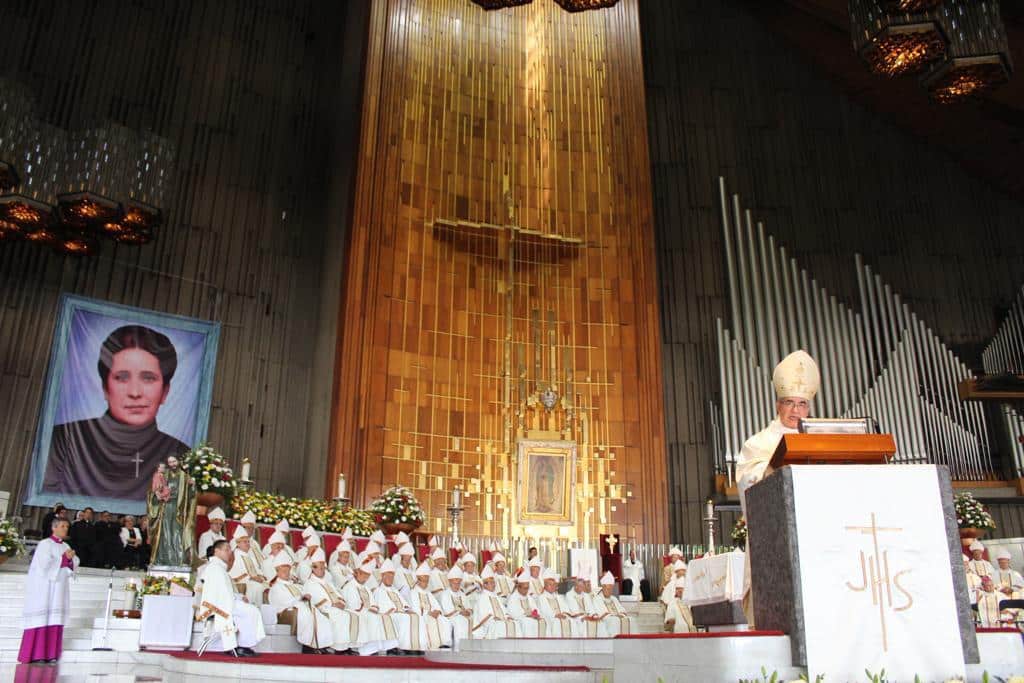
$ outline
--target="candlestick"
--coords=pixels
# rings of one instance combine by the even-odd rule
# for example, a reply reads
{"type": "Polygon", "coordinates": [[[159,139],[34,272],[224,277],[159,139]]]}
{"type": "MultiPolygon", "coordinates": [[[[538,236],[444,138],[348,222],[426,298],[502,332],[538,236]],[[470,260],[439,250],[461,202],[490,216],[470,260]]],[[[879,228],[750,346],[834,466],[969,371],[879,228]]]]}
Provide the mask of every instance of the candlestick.
{"type": "Polygon", "coordinates": [[[462,503],[462,491],[460,487],[456,486],[452,493],[452,507],[460,507],[462,503]]]}
{"type": "Polygon", "coordinates": [[[241,469],[241,480],[246,481],[250,481],[250,475],[251,465],[250,461],[248,457],[243,459],[241,469]]]}
{"type": "Polygon", "coordinates": [[[712,499],[708,499],[706,506],[706,512],[707,518],[714,518],[714,503],[712,499]]]}
{"type": "Polygon", "coordinates": [[[337,483],[336,494],[336,498],[341,499],[346,498],[346,491],[347,485],[346,478],[344,473],[339,473],[337,483]]]}

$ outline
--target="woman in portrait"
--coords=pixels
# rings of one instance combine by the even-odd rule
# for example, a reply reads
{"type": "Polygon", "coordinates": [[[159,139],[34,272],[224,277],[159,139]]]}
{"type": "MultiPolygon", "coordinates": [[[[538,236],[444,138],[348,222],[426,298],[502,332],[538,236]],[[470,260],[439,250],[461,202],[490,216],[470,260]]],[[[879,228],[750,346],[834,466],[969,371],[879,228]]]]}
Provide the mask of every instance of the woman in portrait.
{"type": "Polygon", "coordinates": [[[163,458],[184,453],[189,448],[186,444],[159,430],[156,413],[166,400],[177,365],[177,356],[174,346],[166,335],[141,325],[125,325],[113,331],[100,346],[97,365],[107,409],[103,416],[54,426],[43,485],[43,491],[130,500],[144,500],[155,470],[163,458]]]}

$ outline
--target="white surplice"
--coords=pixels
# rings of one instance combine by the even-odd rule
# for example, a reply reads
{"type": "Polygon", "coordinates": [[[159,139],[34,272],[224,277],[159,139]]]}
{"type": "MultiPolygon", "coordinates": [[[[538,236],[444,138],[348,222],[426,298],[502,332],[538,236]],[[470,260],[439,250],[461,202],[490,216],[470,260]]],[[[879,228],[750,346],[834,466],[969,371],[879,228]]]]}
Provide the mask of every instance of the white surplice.
{"type": "MultiPolygon", "coordinates": [[[[64,625],[70,610],[70,580],[74,570],[61,566],[63,554],[71,547],[66,543],[59,543],[49,537],[40,541],[35,549],[26,579],[23,609],[23,627],[27,629],[64,625]]],[[[77,554],[71,561],[76,570],[80,561],[77,554]]]]}

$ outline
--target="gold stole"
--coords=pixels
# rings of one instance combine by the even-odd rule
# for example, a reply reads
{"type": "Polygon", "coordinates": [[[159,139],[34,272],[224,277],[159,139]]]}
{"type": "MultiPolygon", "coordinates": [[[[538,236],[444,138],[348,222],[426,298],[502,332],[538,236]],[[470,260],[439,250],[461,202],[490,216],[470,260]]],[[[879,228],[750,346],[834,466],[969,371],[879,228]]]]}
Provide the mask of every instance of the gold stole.
{"type": "Polygon", "coordinates": [[[441,641],[438,620],[430,616],[431,607],[429,598],[429,594],[422,590],[417,592],[421,608],[423,615],[426,619],[425,628],[429,646],[429,649],[436,649],[440,647],[441,641]]]}
{"type": "MultiPolygon", "coordinates": [[[[529,608],[529,598],[521,596],[519,599],[521,604],[521,608],[524,614],[524,618],[530,618],[529,615],[533,612],[529,608]]],[[[537,619],[536,622],[538,626],[538,637],[542,638],[546,637],[546,621],[543,619],[537,619]]]]}
{"type": "Polygon", "coordinates": [[[361,583],[357,588],[360,597],[361,605],[360,610],[364,609],[368,609],[371,602],[370,596],[368,591],[361,583]]]}
{"type": "MultiPolygon", "coordinates": [[[[583,616],[590,616],[585,603],[585,593],[575,593],[578,608],[583,616]]],[[[586,619],[582,619],[587,629],[588,637],[593,638],[597,635],[598,625],[596,621],[586,619]]]]}
{"type": "Polygon", "coordinates": [[[251,551],[244,554],[242,559],[248,575],[248,579],[259,582],[263,582],[264,578],[262,574],[262,568],[256,569],[255,567],[256,563],[254,558],[252,557],[253,553],[251,551]]]}
{"type": "MultiPolygon", "coordinates": [[[[397,638],[397,633],[391,614],[385,615],[381,615],[384,625],[386,639],[393,640],[397,638]]],[[[392,589],[385,587],[387,593],[395,607],[396,611],[401,612],[404,610],[400,597],[392,589]]],[[[418,633],[413,633],[411,628],[410,631],[413,640],[418,644],[418,633]]],[[[414,645],[413,649],[420,649],[418,646],[414,645]]]]}
{"type": "MultiPolygon", "coordinates": [[[[571,628],[568,617],[556,618],[560,624],[560,628],[563,638],[571,637],[571,628]],[[570,631],[569,635],[566,635],[566,627],[570,625],[570,631]]],[[[554,614],[556,614],[561,611],[557,595],[548,594],[549,605],[551,606],[554,614]]]]}
{"type": "Polygon", "coordinates": [[[608,613],[618,618],[620,623],[620,632],[623,634],[630,634],[630,624],[628,616],[623,613],[620,609],[614,598],[603,598],[608,613]]]}
{"type": "Polygon", "coordinates": [[[494,619],[502,621],[505,625],[506,629],[506,637],[515,638],[516,636],[516,625],[514,620],[508,619],[505,614],[498,598],[494,594],[489,596],[491,603],[494,619]]]}

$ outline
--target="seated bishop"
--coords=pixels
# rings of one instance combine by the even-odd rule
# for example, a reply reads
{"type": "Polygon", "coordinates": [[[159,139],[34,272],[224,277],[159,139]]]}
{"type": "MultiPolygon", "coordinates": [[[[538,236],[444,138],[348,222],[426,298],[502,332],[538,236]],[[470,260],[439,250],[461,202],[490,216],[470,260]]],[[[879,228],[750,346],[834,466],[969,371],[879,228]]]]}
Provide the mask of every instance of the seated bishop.
{"type": "Polygon", "coordinates": [[[592,610],[591,614],[600,620],[608,636],[627,635],[635,633],[635,623],[625,612],[619,600],[613,593],[615,582],[614,576],[609,572],[605,572],[600,581],[601,590],[594,598],[592,605],[592,610]]]}
{"type": "Polygon", "coordinates": [[[251,604],[257,607],[265,603],[265,595],[269,588],[269,578],[263,575],[263,565],[250,550],[250,538],[245,528],[240,525],[235,528],[232,541],[235,547],[234,560],[229,573],[233,581],[251,604]]]}
{"type": "Polygon", "coordinates": [[[534,597],[530,595],[530,576],[524,571],[516,578],[516,591],[508,597],[506,603],[506,614],[517,622],[517,631],[521,637],[534,638],[543,638],[547,636],[546,622],[539,612],[534,597]]]}
{"type": "Polygon", "coordinates": [[[530,595],[535,596],[541,596],[544,592],[544,582],[542,576],[544,568],[542,562],[539,557],[535,557],[528,561],[527,566],[528,575],[530,579],[530,595]]]}
{"type": "Polygon", "coordinates": [[[602,619],[595,614],[596,609],[594,596],[591,587],[590,579],[585,576],[577,576],[575,586],[566,595],[566,602],[570,610],[570,615],[578,624],[578,637],[595,638],[603,638],[608,636],[602,619]]]}
{"type": "Polygon", "coordinates": [[[348,582],[342,592],[345,608],[349,613],[358,618],[358,629],[355,644],[359,652],[369,654],[371,649],[375,652],[390,652],[397,649],[399,644],[393,633],[389,635],[385,632],[384,621],[375,606],[372,590],[368,588],[368,582],[375,567],[372,562],[367,561],[356,568],[353,580],[348,582]]]}
{"type": "Polygon", "coordinates": [[[582,629],[578,622],[571,617],[571,610],[568,606],[564,596],[557,592],[559,580],[558,575],[552,569],[546,569],[542,575],[544,583],[544,592],[535,598],[539,614],[544,618],[546,623],[547,637],[552,638],[570,638],[577,637],[582,633],[582,629]]]}
{"type": "Polygon", "coordinates": [[[298,559],[295,552],[291,546],[291,531],[289,522],[285,519],[281,519],[275,526],[275,531],[280,533],[285,538],[285,549],[292,561],[293,565],[298,563],[298,559]]]}
{"type": "Polygon", "coordinates": [[[374,589],[380,585],[380,575],[383,562],[383,553],[382,546],[374,540],[370,540],[366,545],[359,557],[357,561],[360,566],[369,563],[374,567],[370,578],[367,583],[369,588],[374,589]]]}
{"type": "Polygon", "coordinates": [[[992,576],[995,572],[994,568],[988,560],[984,559],[985,546],[980,541],[974,540],[969,547],[972,558],[969,562],[970,569],[979,577],[992,576]]]}
{"type": "Polygon", "coordinates": [[[476,601],[482,588],[481,583],[481,578],[477,573],[477,563],[476,556],[472,553],[467,551],[460,556],[457,564],[463,572],[462,586],[462,590],[465,596],[467,605],[471,610],[475,605],[476,601]]]}
{"type": "Polygon", "coordinates": [[[1024,577],[1010,566],[1011,556],[1008,550],[1003,549],[996,554],[997,565],[993,577],[996,589],[1004,595],[1006,599],[1024,599],[1024,577]]]}
{"type": "Polygon", "coordinates": [[[307,559],[310,570],[309,577],[303,585],[303,590],[310,595],[312,606],[328,619],[332,629],[335,653],[344,654],[356,654],[367,655],[377,653],[379,644],[375,643],[368,644],[359,642],[359,617],[346,609],[347,605],[342,594],[336,591],[326,567],[326,560],[322,549],[317,548],[307,559]]]}
{"type": "Polygon", "coordinates": [[[479,639],[516,638],[519,634],[516,621],[506,613],[502,600],[495,592],[496,580],[491,566],[486,566],[480,575],[480,590],[471,616],[473,637],[479,639]]]}
{"type": "Polygon", "coordinates": [[[409,596],[409,592],[417,584],[416,575],[417,567],[414,560],[415,550],[411,543],[407,542],[401,546],[396,554],[397,564],[395,564],[396,572],[396,584],[401,589],[403,596],[408,600],[409,596]]]}
{"type": "Polygon", "coordinates": [[[1001,617],[1000,602],[1006,597],[996,589],[992,576],[980,576],[980,584],[976,591],[979,625],[986,628],[1000,627],[1001,623],[1001,617]]]}
{"type": "Polygon", "coordinates": [[[231,560],[232,551],[228,540],[217,540],[212,547],[212,555],[204,570],[196,621],[205,623],[205,636],[209,637],[208,649],[238,656],[257,656],[253,649],[266,636],[260,610],[236,593],[232,579],[228,572],[228,564],[231,560]]]}
{"type": "Polygon", "coordinates": [[[321,550],[321,540],[318,534],[314,532],[305,539],[305,548],[306,552],[304,556],[298,563],[296,569],[296,573],[300,582],[305,583],[309,578],[311,574],[311,569],[312,557],[317,554],[317,550],[321,550]]]}
{"type": "Polygon", "coordinates": [[[431,569],[425,561],[415,570],[416,585],[411,589],[408,601],[411,607],[420,617],[424,625],[425,639],[423,643],[425,650],[435,650],[445,647],[450,647],[452,643],[452,624],[444,615],[439,602],[429,590],[429,581],[431,573],[431,569]]]}
{"type": "Polygon", "coordinates": [[[677,546],[674,546],[669,549],[668,555],[669,561],[662,568],[661,584],[663,587],[668,585],[675,576],[676,570],[674,566],[676,562],[682,560],[684,555],[681,549],[677,546]]]}
{"type": "Polygon", "coordinates": [[[423,653],[425,637],[422,618],[410,606],[401,593],[395,582],[396,570],[393,563],[389,560],[384,560],[380,568],[380,584],[375,590],[373,596],[373,604],[370,609],[381,616],[387,639],[398,639],[398,648],[407,653],[423,653]]]}
{"type": "Polygon", "coordinates": [[[263,551],[259,536],[257,525],[257,519],[255,514],[249,509],[238,522],[246,529],[250,538],[250,552],[253,553],[258,562],[262,565],[265,559],[265,555],[263,551]]]}
{"type": "Polygon", "coordinates": [[[495,591],[499,597],[505,600],[515,591],[515,579],[508,572],[508,566],[505,556],[500,552],[496,552],[492,555],[491,564],[494,573],[496,585],[495,591]]]}
{"type": "Polygon", "coordinates": [[[349,541],[343,539],[334,550],[331,555],[328,562],[328,569],[335,584],[340,591],[348,582],[354,579],[355,567],[352,557],[352,548],[349,541]]]}
{"type": "Polygon", "coordinates": [[[666,607],[664,622],[666,630],[673,633],[688,633],[694,631],[693,619],[689,606],[684,603],[682,598],[685,584],[685,578],[675,578],[670,582],[671,590],[673,597],[666,607]]]}
{"type": "MultiPolygon", "coordinates": [[[[453,641],[456,645],[460,640],[471,637],[471,623],[472,611],[465,602],[463,593],[461,589],[462,571],[457,567],[453,567],[447,572],[445,581],[447,587],[440,592],[437,596],[443,614],[452,625],[453,641]]],[[[432,571],[431,581],[437,570],[435,561],[435,567],[432,571]]]]}
{"type": "Polygon", "coordinates": [[[675,599],[675,588],[674,579],[685,579],[687,569],[687,565],[682,559],[678,559],[666,568],[671,568],[673,572],[669,579],[664,585],[659,600],[666,609],[670,603],[675,599]]]}
{"type": "Polygon", "coordinates": [[[436,597],[449,588],[447,559],[443,550],[436,547],[431,552],[429,558],[432,570],[429,586],[429,589],[436,597]]]}
{"type": "Polygon", "coordinates": [[[210,524],[210,528],[203,532],[200,536],[197,543],[197,553],[199,558],[206,558],[208,549],[212,546],[215,541],[224,539],[223,530],[226,518],[224,511],[219,507],[214,507],[207,515],[210,524]]]}
{"type": "Polygon", "coordinates": [[[309,547],[307,544],[307,540],[311,535],[316,535],[316,531],[312,526],[307,526],[301,533],[301,546],[295,550],[296,562],[299,563],[309,558],[309,547]]]}
{"type": "Polygon", "coordinates": [[[295,565],[291,556],[286,550],[286,540],[284,536],[281,532],[275,531],[269,538],[265,554],[265,559],[263,567],[263,576],[273,577],[278,574],[277,569],[279,560],[283,557],[287,563],[293,576],[295,565]]]}
{"type": "Polygon", "coordinates": [[[311,601],[311,596],[304,588],[292,582],[291,577],[292,564],[287,554],[279,551],[276,556],[269,557],[268,561],[273,561],[276,574],[272,581],[267,602],[277,611],[279,623],[294,623],[297,641],[302,645],[302,652],[306,654],[325,654],[334,644],[334,633],[331,622],[326,615],[314,607],[311,601]]]}

